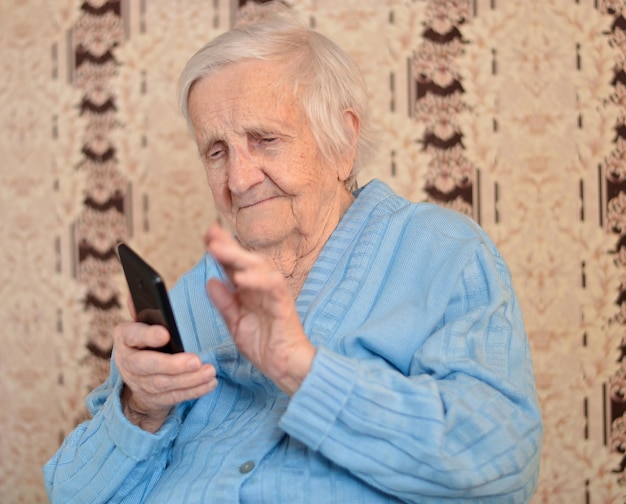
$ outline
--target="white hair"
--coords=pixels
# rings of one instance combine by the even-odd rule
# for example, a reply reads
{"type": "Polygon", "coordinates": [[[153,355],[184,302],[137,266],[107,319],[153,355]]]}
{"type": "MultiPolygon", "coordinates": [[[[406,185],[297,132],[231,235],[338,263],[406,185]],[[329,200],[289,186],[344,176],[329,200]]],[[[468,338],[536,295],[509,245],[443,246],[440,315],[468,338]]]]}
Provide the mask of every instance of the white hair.
{"type": "Polygon", "coordinates": [[[373,134],[370,129],[368,114],[368,99],[364,80],[357,66],[338,46],[323,35],[309,28],[288,11],[271,12],[264,19],[231,29],[206,44],[189,60],[179,79],[179,103],[181,112],[189,127],[193,131],[188,108],[189,94],[194,83],[215,73],[225,66],[252,59],[286,63],[287,77],[293,84],[294,94],[298,97],[310,122],[313,135],[322,154],[329,160],[339,159],[352,145],[352,130],[346,124],[345,111],[351,110],[360,120],[360,131],[351,174],[345,184],[348,189],[356,188],[356,176],[363,165],[368,161],[374,150],[373,134]]]}

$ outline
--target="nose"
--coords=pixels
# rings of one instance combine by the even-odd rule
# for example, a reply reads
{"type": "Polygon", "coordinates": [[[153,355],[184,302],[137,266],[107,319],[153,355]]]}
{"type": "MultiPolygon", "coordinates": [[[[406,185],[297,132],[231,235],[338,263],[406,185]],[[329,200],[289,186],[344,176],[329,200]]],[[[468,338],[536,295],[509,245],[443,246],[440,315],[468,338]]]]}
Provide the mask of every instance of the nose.
{"type": "Polygon", "coordinates": [[[261,157],[253,155],[247,148],[233,148],[231,150],[227,172],[229,190],[234,194],[242,194],[258,183],[262,182],[265,176],[262,167],[261,157]]]}

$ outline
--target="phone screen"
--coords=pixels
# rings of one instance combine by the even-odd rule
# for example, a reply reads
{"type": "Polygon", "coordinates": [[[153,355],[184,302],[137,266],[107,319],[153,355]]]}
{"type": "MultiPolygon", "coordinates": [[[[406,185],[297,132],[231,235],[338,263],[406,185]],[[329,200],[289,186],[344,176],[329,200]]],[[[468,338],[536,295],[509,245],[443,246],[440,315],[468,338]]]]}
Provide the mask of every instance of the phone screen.
{"type": "Polygon", "coordinates": [[[137,315],[137,321],[152,325],[156,324],[164,326],[169,331],[170,337],[168,344],[155,350],[171,353],[175,353],[184,351],[183,345],[169,300],[165,284],[160,275],[125,243],[120,243],[117,248],[118,253],[137,315]]]}

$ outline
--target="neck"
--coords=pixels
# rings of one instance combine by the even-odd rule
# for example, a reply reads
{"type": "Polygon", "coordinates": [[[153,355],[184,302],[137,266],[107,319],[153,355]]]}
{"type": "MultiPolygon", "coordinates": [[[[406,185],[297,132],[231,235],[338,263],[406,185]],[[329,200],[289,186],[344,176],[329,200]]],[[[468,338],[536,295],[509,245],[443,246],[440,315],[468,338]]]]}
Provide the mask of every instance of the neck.
{"type": "Polygon", "coordinates": [[[277,270],[281,272],[285,278],[293,298],[297,298],[307,278],[310,271],[330,236],[347,210],[354,200],[352,194],[346,191],[335,211],[323,220],[324,224],[321,228],[317,229],[315,234],[309,237],[302,234],[297,235],[273,247],[257,251],[270,259],[277,270]]]}

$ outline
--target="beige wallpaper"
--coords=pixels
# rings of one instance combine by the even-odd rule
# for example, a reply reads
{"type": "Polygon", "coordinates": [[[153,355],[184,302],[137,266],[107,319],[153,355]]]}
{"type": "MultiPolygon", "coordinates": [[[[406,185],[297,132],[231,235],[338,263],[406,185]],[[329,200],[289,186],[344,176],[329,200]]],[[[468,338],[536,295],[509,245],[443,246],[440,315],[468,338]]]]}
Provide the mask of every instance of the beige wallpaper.
{"type": "MultiPolygon", "coordinates": [[[[289,3],[321,31],[335,40],[359,62],[367,80],[381,145],[376,161],[361,174],[360,183],[377,176],[414,201],[430,199],[473,216],[494,239],[511,267],[522,304],[532,348],[545,427],[540,483],[534,503],[625,503],[626,397],[625,330],[626,316],[626,5],[620,0],[293,0],[289,3]]],[[[195,150],[176,108],[176,79],[189,54],[242,17],[255,15],[256,4],[250,0],[22,0],[0,4],[0,503],[46,503],[40,468],[70,429],[85,417],[83,396],[106,376],[111,346],[111,327],[126,317],[124,284],[112,248],[119,239],[129,239],[164,275],[170,285],[202,253],[202,233],[215,216],[195,150]]]]}

